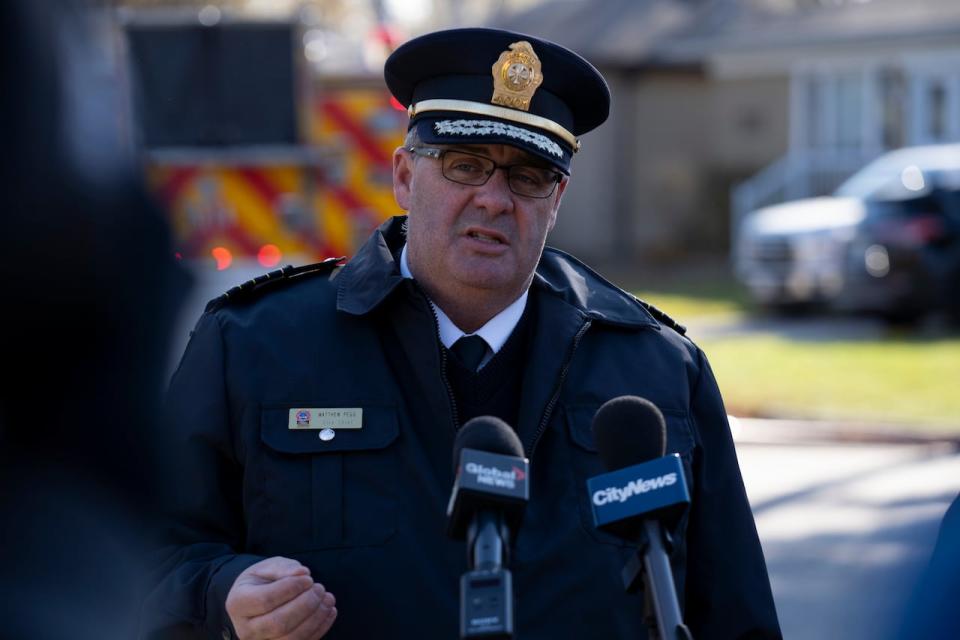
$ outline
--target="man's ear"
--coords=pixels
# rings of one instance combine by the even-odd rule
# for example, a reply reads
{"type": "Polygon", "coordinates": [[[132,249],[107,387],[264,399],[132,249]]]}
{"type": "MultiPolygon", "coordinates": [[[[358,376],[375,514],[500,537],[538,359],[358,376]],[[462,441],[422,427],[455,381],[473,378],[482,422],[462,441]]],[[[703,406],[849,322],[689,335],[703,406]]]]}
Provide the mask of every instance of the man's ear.
{"type": "Polygon", "coordinates": [[[569,182],[569,177],[564,175],[558,184],[554,196],[554,200],[548,225],[548,232],[552,230],[556,223],[559,209],[563,194],[569,182]]]}
{"type": "Polygon", "coordinates": [[[393,188],[395,199],[400,208],[409,212],[412,187],[414,158],[412,154],[406,151],[403,147],[399,147],[394,151],[393,158],[393,188]]]}

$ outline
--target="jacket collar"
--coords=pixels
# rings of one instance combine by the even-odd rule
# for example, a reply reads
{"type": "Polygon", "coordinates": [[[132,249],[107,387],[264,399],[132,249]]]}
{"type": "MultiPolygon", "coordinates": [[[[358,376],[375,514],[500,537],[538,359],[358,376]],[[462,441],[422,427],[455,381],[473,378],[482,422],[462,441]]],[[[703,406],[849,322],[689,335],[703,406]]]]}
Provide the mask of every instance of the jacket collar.
{"type": "Polygon", "coordinates": [[[627,328],[649,327],[659,330],[660,324],[636,298],[608,281],[573,256],[548,246],[543,252],[534,277],[534,285],[558,296],[593,320],[627,328]]]}
{"type": "MultiPolygon", "coordinates": [[[[635,328],[644,327],[659,328],[659,324],[653,317],[635,298],[604,279],[577,259],[561,251],[547,247],[543,253],[534,278],[534,287],[559,298],[593,320],[618,326],[635,328]]],[[[379,306],[404,280],[400,273],[398,257],[405,240],[404,224],[406,216],[396,216],[383,223],[342,270],[337,277],[337,310],[354,315],[364,315],[379,306]]]]}
{"type": "Polygon", "coordinates": [[[387,220],[373,233],[356,254],[344,267],[335,280],[338,284],[337,291],[337,310],[353,315],[363,315],[373,310],[399,285],[404,281],[399,269],[399,252],[405,240],[404,222],[406,216],[396,216],[387,220]]]}

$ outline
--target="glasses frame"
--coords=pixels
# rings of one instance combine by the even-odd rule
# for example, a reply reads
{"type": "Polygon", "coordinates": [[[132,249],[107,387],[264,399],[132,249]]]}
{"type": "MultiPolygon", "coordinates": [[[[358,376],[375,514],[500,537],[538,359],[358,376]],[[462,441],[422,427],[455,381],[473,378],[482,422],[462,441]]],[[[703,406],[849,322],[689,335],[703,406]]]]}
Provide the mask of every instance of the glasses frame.
{"type": "Polygon", "coordinates": [[[518,163],[514,164],[499,164],[492,159],[484,155],[453,148],[446,149],[424,146],[410,146],[405,149],[418,156],[439,160],[441,165],[441,174],[449,181],[467,186],[482,186],[487,183],[497,169],[502,169],[506,174],[508,188],[514,194],[521,197],[535,199],[545,199],[550,197],[555,193],[557,185],[563,180],[563,173],[547,168],[535,165],[518,163]],[[449,152],[454,152],[482,159],[493,164],[493,169],[488,173],[483,181],[478,183],[463,182],[447,176],[444,170],[443,157],[449,152]],[[510,177],[511,170],[516,167],[521,167],[541,169],[553,173],[552,188],[546,195],[541,196],[518,192],[513,187],[510,177]]]}

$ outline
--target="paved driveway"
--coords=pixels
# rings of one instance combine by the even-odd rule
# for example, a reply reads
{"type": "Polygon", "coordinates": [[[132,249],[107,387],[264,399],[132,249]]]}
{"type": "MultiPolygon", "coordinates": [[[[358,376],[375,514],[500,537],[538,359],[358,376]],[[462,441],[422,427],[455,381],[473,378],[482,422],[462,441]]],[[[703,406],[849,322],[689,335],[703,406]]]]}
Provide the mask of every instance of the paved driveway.
{"type": "Polygon", "coordinates": [[[932,550],[940,521],[949,503],[960,493],[960,456],[953,445],[925,444],[752,443],[739,441],[738,454],[770,570],[772,586],[786,640],[820,640],[836,638],[847,640],[882,640],[890,637],[901,620],[905,603],[932,550]]]}

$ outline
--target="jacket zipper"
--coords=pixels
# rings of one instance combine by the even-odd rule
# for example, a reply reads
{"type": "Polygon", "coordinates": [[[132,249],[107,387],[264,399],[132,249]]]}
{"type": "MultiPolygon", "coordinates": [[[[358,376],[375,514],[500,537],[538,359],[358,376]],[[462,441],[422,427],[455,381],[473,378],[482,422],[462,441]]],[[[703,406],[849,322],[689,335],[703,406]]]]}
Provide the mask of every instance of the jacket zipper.
{"type": "Polygon", "coordinates": [[[557,384],[546,408],[540,423],[534,435],[530,447],[526,452],[526,457],[531,460],[537,444],[539,440],[546,428],[553,411],[561,393],[563,383],[568,372],[574,354],[583,336],[593,323],[588,318],[575,335],[566,360],[563,365],[557,384]]]}
{"type": "MultiPolygon", "coordinates": [[[[452,388],[447,376],[447,367],[448,355],[447,350],[441,343],[440,347],[441,365],[441,376],[446,389],[450,405],[453,422],[454,431],[458,431],[460,426],[459,421],[458,409],[452,388]]],[[[438,320],[434,310],[434,317],[438,343],[440,342],[438,320]]],[[[432,304],[430,309],[433,311],[432,304]]]]}
{"type": "Polygon", "coordinates": [[[454,395],[449,381],[447,377],[447,363],[448,357],[447,350],[441,343],[439,331],[439,321],[434,306],[426,294],[414,279],[414,285],[423,296],[431,311],[434,321],[435,336],[440,349],[441,367],[441,377],[446,390],[453,420],[453,426],[455,433],[459,428],[459,419],[458,410],[454,395]]]}

